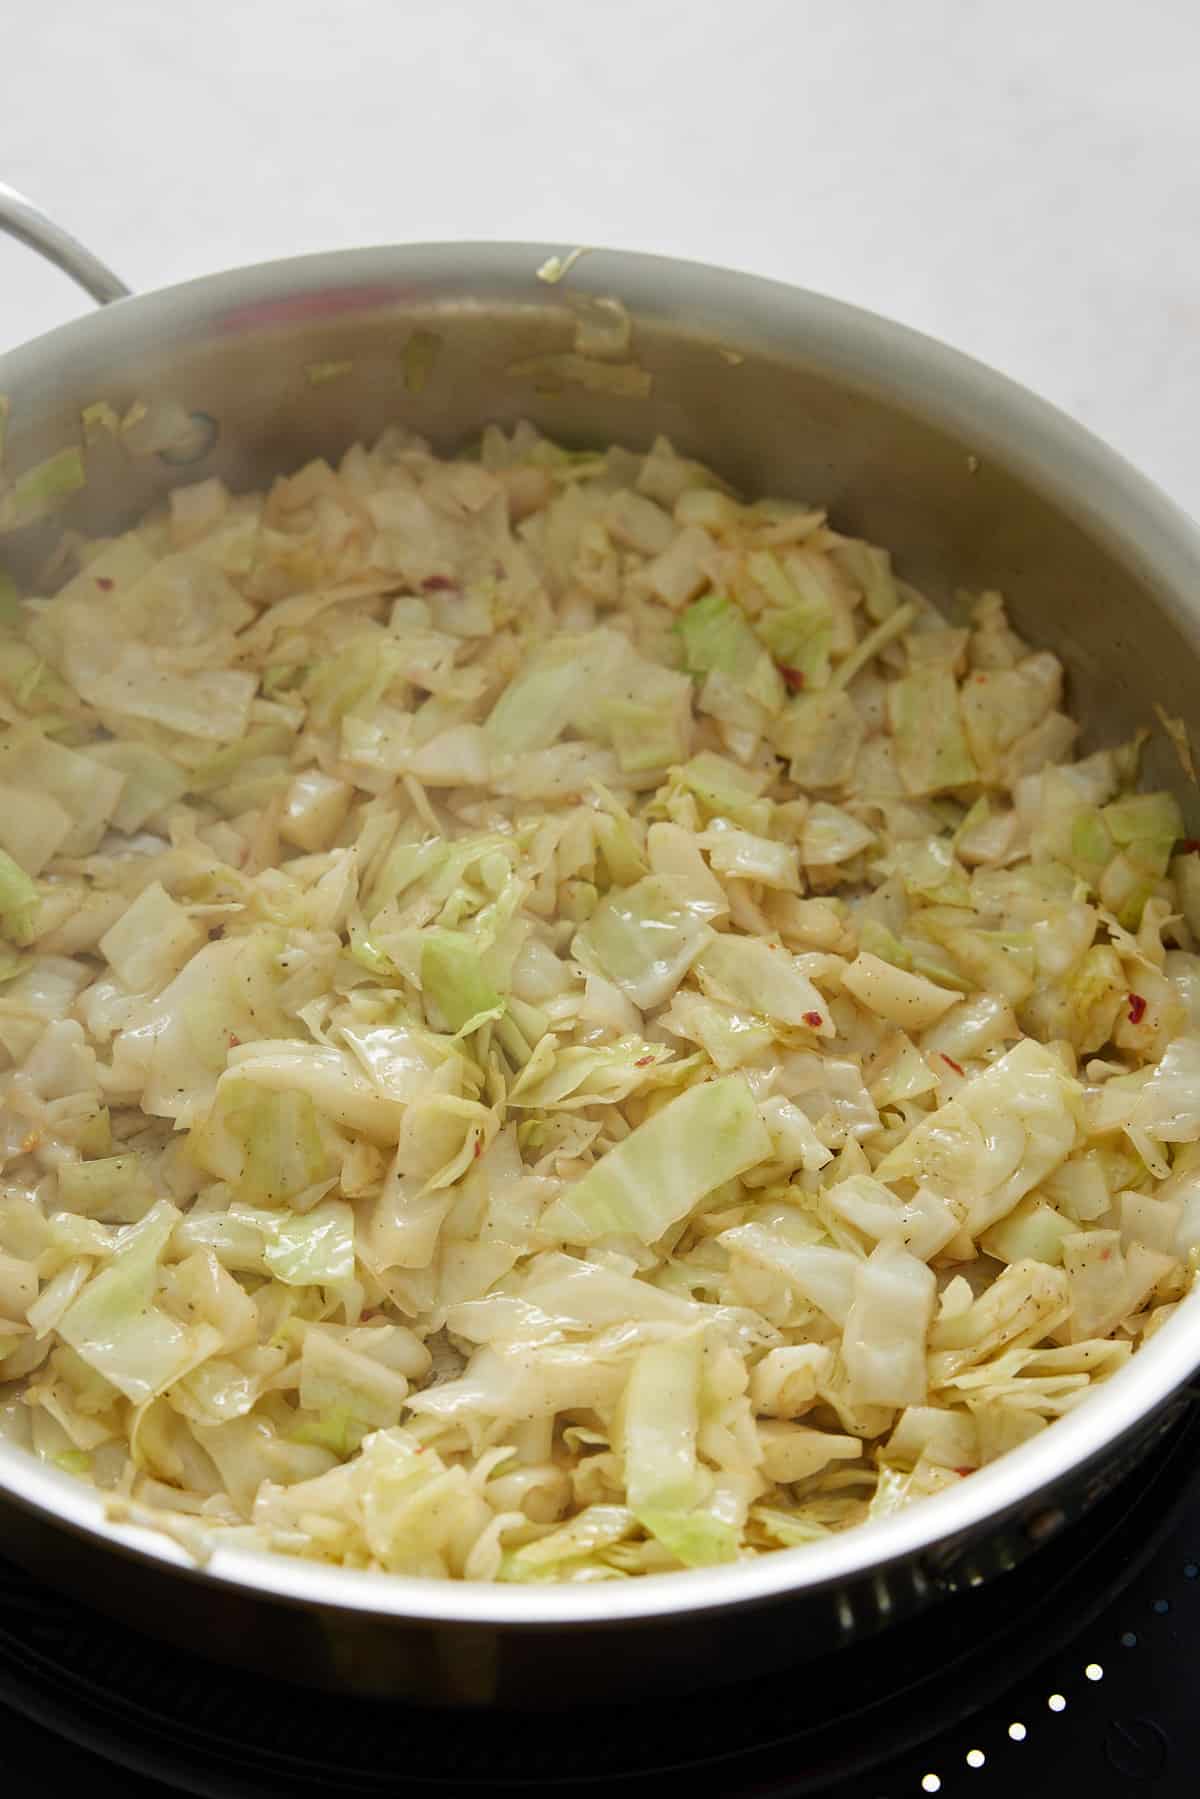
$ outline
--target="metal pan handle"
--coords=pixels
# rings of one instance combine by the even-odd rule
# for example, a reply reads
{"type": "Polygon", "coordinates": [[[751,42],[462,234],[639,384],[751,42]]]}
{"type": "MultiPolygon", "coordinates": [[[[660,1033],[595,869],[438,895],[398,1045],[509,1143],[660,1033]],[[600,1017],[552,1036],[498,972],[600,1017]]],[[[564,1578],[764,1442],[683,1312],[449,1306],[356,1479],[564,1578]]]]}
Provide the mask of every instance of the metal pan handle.
{"type": "Polygon", "coordinates": [[[130,296],[131,290],[83,244],[16,190],[0,181],[0,230],[20,241],[63,271],[101,305],[130,296]]]}

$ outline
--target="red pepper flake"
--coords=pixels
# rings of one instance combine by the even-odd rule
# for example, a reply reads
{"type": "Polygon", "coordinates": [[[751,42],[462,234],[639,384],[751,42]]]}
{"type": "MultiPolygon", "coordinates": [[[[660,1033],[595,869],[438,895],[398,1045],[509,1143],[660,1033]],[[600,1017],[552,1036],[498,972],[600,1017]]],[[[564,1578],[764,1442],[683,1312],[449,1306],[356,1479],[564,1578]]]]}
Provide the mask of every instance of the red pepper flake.
{"type": "Polygon", "coordinates": [[[473,1156],[476,1160],[481,1156],[483,1147],[482,1138],[477,1135],[474,1142],[473,1156]]]}
{"type": "Polygon", "coordinates": [[[1108,1262],[1111,1258],[1112,1252],[1111,1248],[1105,1248],[1101,1253],[1099,1259],[1103,1262],[1108,1262]]]}
{"type": "Polygon", "coordinates": [[[958,1475],[964,1477],[969,1475],[974,1472],[973,1468],[965,1466],[955,1468],[954,1472],[958,1475]]]}
{"type": "Polygon", "coordinates": [[[111,591],[114,586],[114,580],[109,577],[94,577],[96,585],[103,591],[111,591]]]}
{"type": "Polygon", "coordinates": [[[453,578],[445,575],[436,574],[424,578],[420,584],[423,592],[438,592],[452,590],[457,585],[453,578]]]}
{"type": "Polygon", "coordinates": [[[641,1068],[650,1065],[654,1059],[653,1055],[648,1055],[638,1059],[635,1063],[635,1067],[641,1068]]]}
{"type": "Polygon", "coordinates": [[[780,672],[789,690],[795,692],[803,690],[806,684],[805,671],[788,666],[780,665],[780,672]]]}
{"type": "Polygon", "coordinates": [[[1192,838],[1182,839],[1179,845],[1179,853],[1183,854],[1187,854],[1200,852],[1200,839],[1192,838]]]}
{"type": "Polygon", "coordinates": [[[943,1052],[939,1052],[943,1061],[953,1070],[961,1076],[965,1073],[963,1067],[955,1060],[943,1052]]]}
{"type": "Polygon", "coordinates": [[[229,1047],[237,1047],[241,1045],[241,1040],[239,1036],[233,1033],[229,1033],[229,1047]]]}
{"type": "Polygon", "coordinates": [[[822,1016],[820,1012],[816,1011],[808,1011],[803,1014],[803,1022],[815,1030],[822,1024],[822,1016]]]}
{"type": "Polygon", "coordinates": [[[1139,994],[1131,992],[1128,997],[1129,1001],[1129,1021],[1135,1025],[1141,1022],[1146,1012],[1147,1002],[1145,998],[1139,994]]]}

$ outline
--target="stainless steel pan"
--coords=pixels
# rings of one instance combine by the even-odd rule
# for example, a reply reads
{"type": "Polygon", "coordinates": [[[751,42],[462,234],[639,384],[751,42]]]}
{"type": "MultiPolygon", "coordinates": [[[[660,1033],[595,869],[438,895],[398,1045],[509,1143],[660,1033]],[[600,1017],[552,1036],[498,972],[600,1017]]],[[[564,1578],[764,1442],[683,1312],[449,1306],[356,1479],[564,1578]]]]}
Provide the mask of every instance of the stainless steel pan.
{"type": "MultiPolygon", "coordinates": [[[[389,247],[313,256],[225,273],[133,299],[94,257],[16,196],[0,192],[0,222],[57,262],[107,306],[0,359],[0,389],[11,397],[8,468],[17,472],[79,438],[83,406],[169,399],[213,422],[197,432],[198,459],[184,471],[158,456],[89,461],[89,484],[56,521],[0,543],[0,556],[18,577],[35,569],[63,524],[107,532],[125,527],[176,482],[213,474],[243,488],[403,420],[449,450],[487,421],[526,418],[569,442],[646,444],[659,431],[745,488],[823,501],[842,527],[892,547],[903,574],[953,611],[955,588],[1001,587],[1024,635],[1061,653],[1072,674],[1072,702],[1097,743],[1153,721],[1153,702],[1188,720],[1200,685],[1200,539],[1186,520],[1136,473],[1072,422],[993,372],[902,327],[807,292],[701,265],[605,251],[583,257],[560,288],[537,279],[547,246],[490,244],[389,247]],[[572,345],[569,293],[620,297],[634,320],[633,355],[652,378],[648,394],[622,397],[569,384],[549,393],[511,365],[572,345]],[[439,355],[421,392],[404,385],[405,347],[416,330],[437,334],[439,355]],[[310,364],[349,361],[343,378],[313,386],[310,364]]],[[[1091,1403],[949,1493],[827,1544],[718,1569],[575,1590],[431,1583],[222,1549],[202,1568],[170,1539],[107,1518],[102,1497],[14,1448],[0,1445],[0,1549],[136,1625],[222,1658],[312,1683],[458,1703],[566,1704],[747,1675],[787,1657],[825,1653],[941,1595],[953,1628],[953,1590],[1005,1571],[1061,1529],[1135,1466],[1189,1402],[1200,1359],[1200,1299],[1192,1299],[1091,1403]]],[[[1161,738],[1150,748],[1150,779],[1182,790],[1180,767],[1161,738]]]]}

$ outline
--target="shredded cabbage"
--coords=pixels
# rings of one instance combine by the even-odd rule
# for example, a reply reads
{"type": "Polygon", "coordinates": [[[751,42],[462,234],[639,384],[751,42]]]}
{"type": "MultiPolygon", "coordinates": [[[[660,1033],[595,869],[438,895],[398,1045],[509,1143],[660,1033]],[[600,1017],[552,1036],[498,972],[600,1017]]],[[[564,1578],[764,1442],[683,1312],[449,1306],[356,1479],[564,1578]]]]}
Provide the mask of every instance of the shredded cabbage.
{"type": "MultiPolygon", "coordinates": [[[[399,428],[243,497],[205,480],[117,539],[78,543],[57,593],[0,593],[0,1358],[5,1432],[170,1528],[364,1569],[507,1582],[610,1580],[808,1545],[952,1485],[1095,1392],[1187,1294],[1200,1252],[1200,860],[1171,795],[1138,792],[1136,745],[1076,758],[1058,660],[1021,642],[992,593],[948,626],[874,546],[841,537],[812,506],[740,498],[661,438],[644,453],[565,451],[523,423],[448,461],[399,428]]],[[[581,301],[574,350],[523,365],[535,379],[641,391],[622,308],[581,301]]],[[[77,483],[72,452],[9,489],[9,524],[44,513],[77,483]]],[[[83,426],[145,444],[163,422],[89,413],[83,426]]],[[[417,333],[403,357],[415,391],[437,342],[417,333]]]]}

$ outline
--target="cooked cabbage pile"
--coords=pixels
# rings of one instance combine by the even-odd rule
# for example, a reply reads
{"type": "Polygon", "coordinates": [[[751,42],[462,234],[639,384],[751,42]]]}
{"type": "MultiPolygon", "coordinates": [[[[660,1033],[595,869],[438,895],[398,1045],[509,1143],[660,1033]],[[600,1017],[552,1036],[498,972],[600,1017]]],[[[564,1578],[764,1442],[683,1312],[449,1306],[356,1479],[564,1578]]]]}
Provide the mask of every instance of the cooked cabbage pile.
{"type": "Polygon", "coordinates": [[[405,1574],[522,1582],[611,1580],[807,1544],[955,1485],[1101,1388],[1188,1292],[1200,1241],[1200,861],[1170,794],[1137,792],[1138,743],[1076,759],[1058,660],[1015,635],[997,593],[966,597],[954,627],[893,572],[886,552],[837,533],[820,510],[786,501],[743,502],[660,439],[647,455],[569,453],[523,425],[449,461],[401,430],[244,497],[204,480],[122,537],[75,546],[75,571],[52,598],[6,599],[0,657],[0,1422],[9,1438],[104,1491],[114,1515],[153,1520],[201,1549],[219,1541],[405,1574]]]}

